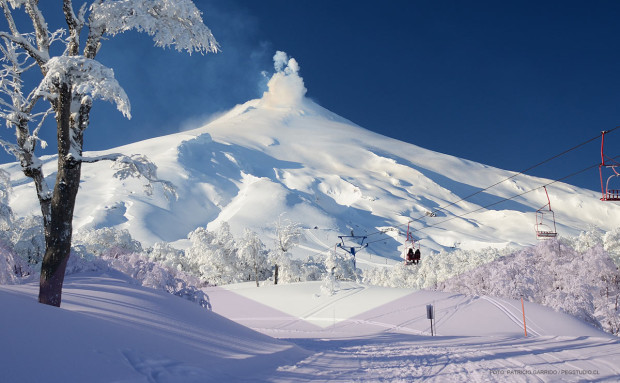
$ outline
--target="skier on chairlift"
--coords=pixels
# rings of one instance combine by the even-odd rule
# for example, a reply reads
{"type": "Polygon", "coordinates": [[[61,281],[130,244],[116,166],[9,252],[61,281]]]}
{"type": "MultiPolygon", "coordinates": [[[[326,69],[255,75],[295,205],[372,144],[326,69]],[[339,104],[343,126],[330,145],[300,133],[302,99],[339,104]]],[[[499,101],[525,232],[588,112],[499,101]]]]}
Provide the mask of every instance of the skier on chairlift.
{"type": "Polygon", "coordinates": [[[421,254],[419,249],[415,249],[415,253],[413,248],[409,248],[407,253],[406,256],[406,264],[409,265],[414,264],[418,264],[421,258],[421,254]]]}
{"type": "Polygon", "coordinates": [[[413,248],[409,248],[407,253],[406,256],[406,264],[410,264],[414,263],[414,253],[413,248]]]}
{"type": "Polygon", "coordinates": [[[421,253],[419,249],[416,249],[414,254],[413,257],[413,263],[417,265],[418,264],[419,264],[421,257],[421,253]]]}

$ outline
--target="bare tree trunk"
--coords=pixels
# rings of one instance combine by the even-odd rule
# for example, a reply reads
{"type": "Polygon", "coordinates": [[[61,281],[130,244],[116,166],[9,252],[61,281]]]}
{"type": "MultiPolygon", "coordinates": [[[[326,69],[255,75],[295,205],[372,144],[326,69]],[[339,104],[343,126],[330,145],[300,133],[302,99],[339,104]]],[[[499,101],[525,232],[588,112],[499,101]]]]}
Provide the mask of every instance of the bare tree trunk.
{"type": "Polygon", "coordinates": [[[278,274],[279,268],[277,264],[275,265],[274,274],[274,285],[277,285],[278,283],[278,274]]]}
{"type": "Polygon", "coordinates": [[[59,307],[61,303],[61,296],[66,267],[70,254],[72,234],[72,224],[74,208],[81,174],[81,161],[70,155],[72,142],[81,148],[81,137],[71,137],[72,127],[75,123],[71,118],[71,105],[72,97],[70,84],[63,84],[59,90],[59,97],[55,105],[57,120],[59,153],[58,160],[58,170],[55,187],[53,192],[50,209],[49,226],[45,229],[46,241],[46,251],[42,262],[40,283],[39,302],[59,307]]]}

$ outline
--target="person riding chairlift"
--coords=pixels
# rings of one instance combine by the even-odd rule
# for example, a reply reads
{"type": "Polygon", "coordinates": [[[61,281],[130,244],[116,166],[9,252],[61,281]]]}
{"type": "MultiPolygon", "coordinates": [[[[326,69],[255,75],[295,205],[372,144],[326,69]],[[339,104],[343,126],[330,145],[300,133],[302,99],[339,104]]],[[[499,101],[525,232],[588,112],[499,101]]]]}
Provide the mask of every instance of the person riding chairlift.
{"type": "Polygon", "coordinates": [[[421,257],[421,253],[419,249],[416,249],[414,254],[413,257],[413,263],[417,265],[420,261],[421,257]]]}
{"type": "Polygon", "coordinates": [[[406,263],[409,264],[414,262],[414,252],[412,248],[409,248],[406,257],[406,263]]]}
{"type": "Polygon", "coordinates": [[[418,264],[421,258],[421,254],[419,249],[416,249],[414,253],[413,248],[409,248],[408,253],[407,251],[406,262],[409,264],[418,264]]]}

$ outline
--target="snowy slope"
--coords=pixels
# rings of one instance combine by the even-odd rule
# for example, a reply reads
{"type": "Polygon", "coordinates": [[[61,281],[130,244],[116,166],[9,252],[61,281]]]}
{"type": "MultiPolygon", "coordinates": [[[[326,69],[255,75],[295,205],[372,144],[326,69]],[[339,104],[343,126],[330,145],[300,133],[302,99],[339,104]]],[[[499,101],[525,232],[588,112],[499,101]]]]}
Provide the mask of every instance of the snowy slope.
{"type": "MultiPolygon", "coordinates": [[[[333,296],[320,291],[322,282],[307,282],[289,285],[274,285],[258,288],[248,283],[206,288],[214,312],[275,337],[298,338],[365,337],[384,332],[394,332],[424,336],[431,336],[430,322],[427,318],[426,305],[433,304],[435,312],[434,334],[441,336],[491,336],[520,338],[524,336],[523,315],[520,301],[484,296],[467,296],[460,294],[398,288],[386,288],[343,281],[333,296]]],[[[577,334],[584,336],[617,339],[573,317],[527,301],[524,305],[527,316],[526,323],[528,336],[573,336],[577,334]]]]}
{"type": "Polygon", "coordinates": [[[37,285],[33,284],[0,286],[2,345],[0,349],[0,382],[148,382],[152,383],[225,382],[294,382],[375,381],[408,382],[422,379],[433,382],[460,381],[480,382],[529,381],[616,381],[619,374],[620,343],[617,339],[563,314],[529,303],[525,305],[528,336],[524,337],[520,304],[509,300],[465,297],[461,295],[342,284],[334,296],[321,296],[320,283],[307,283],[256,288],[246,284],[208,289],[213,313],[173,295],[140,287],[118,272],[74,274],[67,278],[61,309],[36,304],[37,285]],[[436,306],[436,336],[431,337],[425,311],[426,303],[436,306]],[[218,313],[264,333],[258,333],[222,317],[218,313]]]}
{"type": "Polygon", "coordinates": [[[259,371],[263,368],[269,369],[285,360],[294,361],[308,353],[295,346],[260,334],[225,319],[197,305],[169,294],[136,286],[127,276],[114,272],[110,274],[77,274],[66,279],[61,309],[39,304],[36,299],[38,288],[35,284],[0,286],[0,298],[3,308],[0,324],[3,330],[0,357],[0,381],[5,382],[183,382],[234,381],[244,377],[247,371],[259,371]]]}
{"type": "MultiPolygon", "coordinates": [[[[75,229],[114,226],[127,229],[146,246],[159,241],[176,242],[181,247],[188,233],[200,226],[214,227],[226,220],[238,236],[246,226],[259,233],[266,244],[270,245],[275,223],[280,216],[300,223],[306,229],[306,239],[299,251],[306,255],[323,252],[334,247],[340,234],[370,235],[371,246],[358,256],[359,263],[386,263],[399,257],[408,220],[414,219],[415,234],[425,249],[439,250],[454,247],[466,249],[527,245],[535,242],[534,215],[536,210],[547,203],[544,191],[540,189],[487,209],[446,221],[495,202],[539,187],[550,181],[522,175],[443,210],[438,209],[509,177],[514,173],[431,151],[370,132],[323,108],[305,97],[305,88],[296,64],[291,61],[274,74],[263,97],[238,106],[198,129],[144,141],[111,150],[128,154],[143,153],[159,166],[159,176],[175,183],[179,200],[168,201],[158,188],[151,197],[143,192],[143,179],[113,179],[114,170],[105,162],[85,165],[75,215],[75,229]],[[433,210],[437,217],[425,216],[433,210]],[[378,231],[397,228],[384,234],[378,231]]],[[[592,225],[607,230],[620,226],[620,205],[600,202],[597,193],[557,182],[548,188],[560,235],[573,236],[592,225]]],[[[14,189],[10,205],[19,216],[39,212],[32,185],[14,164],[1,167],[11,172],[14,189]]],[[[54,179],[55,157],[44,158],[49,181],[54,179]]]]}
{"type": "Polygon", "coordinates": [[[293,365],[281,367],[265,380],[278,382],[335,381],[381,381],[408,382],[422,380],[441,382],[604,381],[617,381],[620,371],[617,361],[620,356],[620,343],[617,338],[601,332],[574,318],[525,301],[527,338],[524,334],[522,302],[488,297],[468,297],[458,294],[400,289],[388,289],[351,283],[341,283],[334,295],[324,295],[319,281],[293,285],[256,287],[248,283],[208,289],[214,311],[268,335],[289,340],[316,353],[293,365]],[[432,335],[425,308],[429,303],[434,306],[436,318],[432,335]]]}

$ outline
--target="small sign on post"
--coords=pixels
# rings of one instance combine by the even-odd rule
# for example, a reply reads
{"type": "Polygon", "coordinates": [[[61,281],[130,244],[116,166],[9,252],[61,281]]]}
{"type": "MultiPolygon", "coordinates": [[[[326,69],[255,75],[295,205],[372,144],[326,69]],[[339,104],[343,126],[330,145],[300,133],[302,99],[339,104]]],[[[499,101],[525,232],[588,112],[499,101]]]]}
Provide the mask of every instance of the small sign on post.
{"type": "Polygon", "coordinates": [[[426,304],[427,316],[427,320],[428,318],[431,322],[431,335],[434,336],[433,328],[434,312],[434,308],[432,304],[428,304],[427,306],[426,304]]]}

